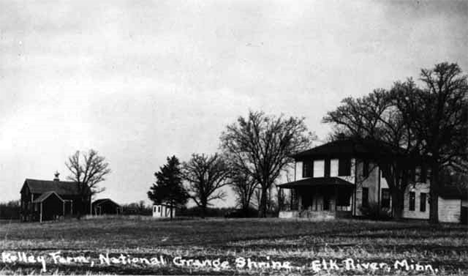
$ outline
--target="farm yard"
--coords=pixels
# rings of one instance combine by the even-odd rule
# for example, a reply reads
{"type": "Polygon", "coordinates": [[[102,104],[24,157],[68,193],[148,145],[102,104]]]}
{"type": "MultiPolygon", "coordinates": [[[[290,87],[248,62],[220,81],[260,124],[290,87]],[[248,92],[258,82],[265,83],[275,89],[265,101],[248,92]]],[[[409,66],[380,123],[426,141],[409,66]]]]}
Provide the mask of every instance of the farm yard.
{"type": "Polygon", "coordinates": [[[354,275],[375,274],[379,275],[398,274],[402,275],[429,274],[445,275],[460,274],[468,275],[468,227],[461,225],[431,225],[421,222],[384,222],[357,220],[321,221],[266,219],[208,219],[163,221],[121,218],[108,218],[104,219],[64,221],[39,224],[35,223],[2,222],[0,226],[1,245],[0,274],[56,274],[61,275],[78,274],[195,274],[230,275],[234,274],[295,275],[309,274],[354,275]]]}

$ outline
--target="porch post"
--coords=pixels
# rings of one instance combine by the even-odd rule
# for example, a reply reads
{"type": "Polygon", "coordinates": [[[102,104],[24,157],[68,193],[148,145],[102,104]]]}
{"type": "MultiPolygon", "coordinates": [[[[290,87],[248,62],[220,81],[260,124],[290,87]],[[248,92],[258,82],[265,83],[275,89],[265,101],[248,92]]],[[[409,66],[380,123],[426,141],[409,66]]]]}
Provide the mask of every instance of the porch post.
{"type": "Polygon", "coordinates": [[[314,205],[313,211],[318,211],[318,198],[317,187],[315,186],[314,185],[312,198],[313,200],[312,205],[314,205]]]}
{"type": "Polygon", "coordinates": [[[43,206],[41,205],[43,205],[41,201],[40,206],[40,223],[42,223],[43,211],[43,206]]]}
{"type": "Polygon", "coordinates": [[[302,200],[303,202],[301,194],[303,195],[305,193],[302,191],[297,193],[298,198],[297,199],[298,207],[298,211],[302,211],[302,200]]]}
{"type": "Polygon", "coordinates": [[[290,210],[293,210],[294,203],[296,200],[295,196],[294,189],[290,189],[290,210]]]}
{"type": "Polygon", "coordinates": [[[338,208],[338,190],[336,185],[335,187],[335,211],[339,210],[338,209],[337,206],[338,208]]]}

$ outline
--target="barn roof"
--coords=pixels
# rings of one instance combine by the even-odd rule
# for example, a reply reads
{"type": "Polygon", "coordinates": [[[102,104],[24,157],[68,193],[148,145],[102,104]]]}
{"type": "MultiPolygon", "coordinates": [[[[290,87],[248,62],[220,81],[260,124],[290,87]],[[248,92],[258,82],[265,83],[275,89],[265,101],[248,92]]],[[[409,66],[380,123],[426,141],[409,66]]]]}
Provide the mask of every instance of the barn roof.
{"type": "Polygon", "coordinates": [[[26,179],[24,185],[28,187],[31,193],[40,194],[47,192],[53,191],[60,195],[79,195],[80,193],[79,187],[78,183],[74,182],[62,181],[52,181],[42,180],[30,179],[26,179]]]}
{"type": "Polygon", "coordinates": [[[93,206],[98,206],[105,203],[109,203],[113,204],[117,206],[121,206],[109,198],[105,198],[103,199],[99,199],[93,202],[93,206]]]}
{"type": "Polygon", "coordinates": [[[355,185],[351,183],[338,177],[323,177],[321,178],[307,178],[296,181],[291,182],[279,185],[277,185],[281,188],[293,188],[297,187],[318,186],[347,186],[352,187],[355,185]]]}
{"type": "Polygon", "coordinates": [[[57,193],[53,191],[51,191],[47,192],[43,193],[43,194],[33,201],[33,203],[40,203],[46,200],[49,196],[54,195],[58,197],[62,202],[63,200],[57,193]]]}

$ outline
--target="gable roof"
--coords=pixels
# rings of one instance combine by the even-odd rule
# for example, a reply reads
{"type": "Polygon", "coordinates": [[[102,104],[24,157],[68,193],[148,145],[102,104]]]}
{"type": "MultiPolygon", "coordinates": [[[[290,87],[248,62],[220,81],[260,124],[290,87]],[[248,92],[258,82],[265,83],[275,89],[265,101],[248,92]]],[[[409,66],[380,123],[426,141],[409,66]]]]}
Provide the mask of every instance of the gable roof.
{"type": "Polygon", "coordinates": [[[103,199],[99,199],[93,202],[92,205],[94,206],[98,206],[104,203],[107,203],[108,202],[115,205],[120,207],[121,206],[109,198],[105,198],[103,199]]]}
{"type": "Polygon", "coordinates": [[[28,187],[31,193],[38,194],[42,194],[48,192],[53,191],[62,196],[67,195],[80,195],[79,187],[78,183],[74,182],[62,181],[50,181],[44,180],[26,179],[24,183],[23,190],[25,185],[28,187]]]}
{"type": "Polygon", "coordinates": [[[295,158],[299,158],[314,156],[319,156],[356,155],[363,156],[368,155],[372,155],[378,152],[379,154],[386,155],[392,155],[397,154],[397,150],[400,153],[404,149],[395,150],[389,145],[382,142],[369,139],[355,139],[349,138],[345,139],[333,141],[293,155],[291,157],[295,158]]]}
{"type": "Polygon", "coordinates": [[[46,200],[49,196],[54,195],[62,201],[64,200],[54,191],[49,191],[44,193],[39,197],[32,202],[35,203],[40,203],[46,200]]]}

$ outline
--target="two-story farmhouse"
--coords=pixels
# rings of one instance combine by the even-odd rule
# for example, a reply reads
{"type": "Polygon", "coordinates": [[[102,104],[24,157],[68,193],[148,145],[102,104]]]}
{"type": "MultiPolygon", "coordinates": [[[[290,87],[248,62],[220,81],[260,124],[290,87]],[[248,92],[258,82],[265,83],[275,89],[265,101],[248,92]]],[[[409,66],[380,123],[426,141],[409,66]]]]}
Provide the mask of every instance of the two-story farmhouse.
{"type": "MultiPolygon", "coordinates": [[[[374,154],[369,148],[351,139],[345,139],[328,143],[294,155],[295,162],[294,181],[279,185],[280,189],[288,189],[292,194],[292,204],[281,210],[279,216],[283,218],[304,217],[315,219],[329,219],[345,217],[358,217],[363,215],[362,208],[374,205],[391,213],[392,203],[391,193],[386,180],[378,166],[371,161],[374,154]]],[[[415,185],[408,185],[404,195],[404,209],[402,214],[404,218],[429,219],[429,176],[430,172],[415,165],[416,174],[415,185]]],[[[462,212],[466,212],[465,206],[468,207],[468,202],[466,196],[459,192],[441,193],[439,200],[439,219],[443,222],[459,222],[463,217],[462,212]]]]}
{"type": "Polygon", "coordinates": [[[57,172],[53,181],[29,179],[25,180],[20,192],[21,194],[21,221],[37,221],[52,220],[67,216],[73,216],[89,212],[90,195],[87,200],[83,200],[80,191],[79,183],[74,182],[60,181],[57,172]]]}

